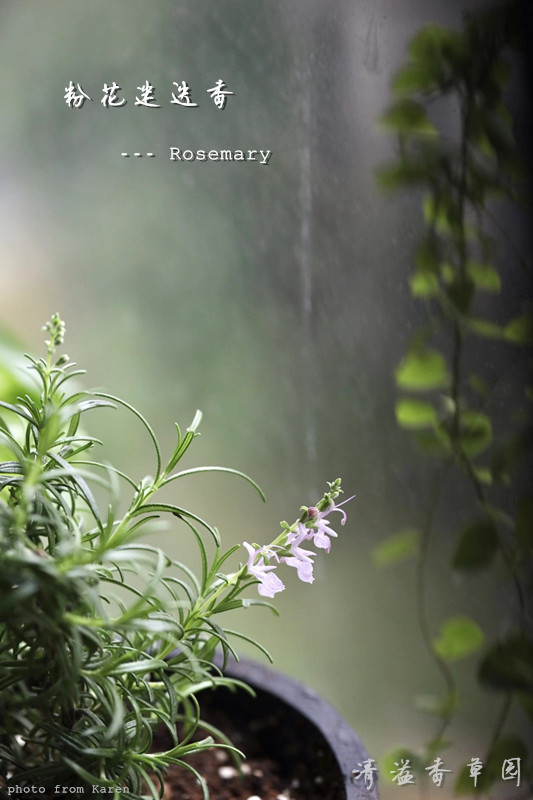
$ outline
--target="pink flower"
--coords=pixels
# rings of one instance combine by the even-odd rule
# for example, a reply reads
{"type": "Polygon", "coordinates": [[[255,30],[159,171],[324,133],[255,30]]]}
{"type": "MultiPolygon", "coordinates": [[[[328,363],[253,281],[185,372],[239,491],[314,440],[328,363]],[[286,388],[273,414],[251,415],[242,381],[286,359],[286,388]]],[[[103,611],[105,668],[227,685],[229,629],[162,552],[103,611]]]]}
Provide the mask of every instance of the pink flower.
{"type": "Polygon", "coordinates": [[[309,539],[311,537],[309,535],[310,531],[303,522],[298,522],[297,526],[295,531],[289,531],[287,537],[287,541],[288,543],[297,547],[301,544],[301,542],[309,539]]]}
{"type": "Polygon", "coordinates": [[[331,537],[337,537],[337,533],[330,527],[329,516],[333,511],[340,511],[342,518],[340,524],[344,525],[346,521],[346,513],[340,507],[354,498],[351,497],[338,504],[333,501],[340,492],[340,480],[330,485],[330,491],[316,507],[301,507],[302,515],[296,523],[289,527],[286,522],[281,524],[284,531],[271,545],[255,548],[247,542],[242,543],[249,553],[247,572],[259,581],[258,591],[262,596],[272,597],[286,587],[275,573],[277,565],[265,563],[265,559],[275,559],[278,563],[284,563],[296,569],[298,578],[304,582],[310,583],[314,581],[313,571],[315,551],[304,549],[301,545],[312,540],[315,547],[329,552],[331,547],[331,537]]]}
{"type": "MultiPolygon", "coordinates": [[[[346,513],[339,507],[352,500],[354,495],[341,503],[332,505],[324,511],[318,511],[317,515],[312,515],[310,527],[306,529],[307,533],[306,539],[313,539],[314,546],[329,553],[331,545],[330,537],[336,537],[338,536],[329,525],[325,518],[334,511],[340,511],[342,517],[341,524],[344,525],[347,517],[346,513]]],[[[308,509],[308,516],[310,511],[317,512],[316,508],[308,509]]]]}
{"type": "Polygon", "coordinates": [[[256,549],[247,542],[243,542],[243,546],[247,549],[249,556],[247,566],[248,572],[260,582],[258,589],[259,594],[266,597],[273,597],[278,592],[284,590],[285,586],[278,576],[273,571],[276,565],[265,565],[263,554],[271,556],[276,554],[272,551],[268,551],[268,548],[262,548],[256,549]],[[259,554],[260,556],[258,563],[254,565],[254,561],[259,554]]]}
{"type": "Polygon", "coordinates": [[[313,570],[313,563],[312,556],[316,556],[314,552],[301,548],[295,543],[291,543],[290,556],[286,556],[281,559],[284,563],[297,569],[298,578],[304,582],[312,583],[314,581],[313,570]]]}

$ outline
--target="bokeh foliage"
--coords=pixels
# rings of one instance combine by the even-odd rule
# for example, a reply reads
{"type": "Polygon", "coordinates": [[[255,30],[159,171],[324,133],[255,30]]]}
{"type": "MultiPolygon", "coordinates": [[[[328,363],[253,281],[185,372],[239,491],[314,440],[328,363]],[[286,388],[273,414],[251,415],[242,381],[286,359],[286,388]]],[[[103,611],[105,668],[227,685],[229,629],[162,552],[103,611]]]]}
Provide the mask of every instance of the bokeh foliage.
{"type": "MultiPolygon", "coordinates": [[[[452,722],[460,707],[454,663],[474,653],[479,654],[474,668],[480,683],[502,694],[501,712],[487,742],[477,792],[488,792],[500,778],[504,758],[522,758],[522,781],[532,787],[531,754],[524,739],[507,723],[511,703],[518,703],[530,717],[533,697],[533,632],[531,612],[533,521],[530,487],[533,428],[531,422],[531,349],[533,334],[531,307],[519,300],[511,314],[508,300],[487,313],[483,297],[500,294],[511,265],[501,255],[501,234],[495,224],[502,204],[524,202],[528,177],[513,136],[513,119],[505,99],[510,73],[510,51],[520,45],[520,4],[509,3],[469,17],[459,32],[434,25],[423,27],[409,43],[409,59],[393,80],[396,100],[381,117],[381,123],[398,137],[399,160],[378,170],[380,186],[390,190],[421,189],[425,231],[417,247],[410,282],[411,294],[426,306],[426,321],[417,329],[396,372],[398,424],[414,437],[429,459],[440,461],[428,503],[420,499],[420,525],[417,530],[400,532],[379,546],[376,558],[383,563],[416,554],[418,614],[421,633],[444,682],[444,694],[425,702],[425,710],[438,718],[436,729],[422,754],[403,750],[392,758],[407,757],[424,782],[425,765],[447,748],[452,722]],[[476,620],[463,614],[442,619],[439,632],[429,610],[430,587],[427,578],[439,505],[460,503],[462,522],[453,533],[454,550],[450,568],[466,575],[474,575],[500,562],[506,572],[517,610],[511,623],[502,615],[499,637],[488,642],[476,620]],[[483,348],[492,354],[494,342],[505,349],[507,362],[521,365],[519,373],[488,375],[483,372],[483,348]],[[512,386],[512,404],[501,413],[497,399],[508,384],[512,386]],[[442,109],[456,119],[454,135],[442,130],[442,109]],[[456,471],[467,494],[455,496],[448,479],[456,471]]],[[[454,786],[457,794],[474,794],[474,782],[465,765],[454,786]]],[[[531,265],[520,258],[520,265],[533,280],[531,265]]]]}

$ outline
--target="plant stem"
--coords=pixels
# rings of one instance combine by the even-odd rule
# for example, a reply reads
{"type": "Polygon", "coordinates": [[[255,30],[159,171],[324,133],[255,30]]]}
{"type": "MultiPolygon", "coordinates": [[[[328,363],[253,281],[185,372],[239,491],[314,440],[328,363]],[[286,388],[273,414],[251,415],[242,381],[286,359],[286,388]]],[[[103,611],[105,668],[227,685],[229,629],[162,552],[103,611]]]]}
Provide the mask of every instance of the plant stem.
{"type": "MultiPolygon", "coordinates": [[[[455,691],[455,684],[452,672],[447,664],[436,652],[433,644],[426,606],[426,576],[427,558],[434,519],[436,514],[440,497],[452,464],[451,458],[445,465],[442,475],[438,474],[435,479],[423,528],[422,540],[417,563],[416,584],[417,612],[419,624],[423,640],[429,653],[443,677],[446,684],[450,699],[455,691]]],[[[438,734],[438,739],[442,736],[451,719],[451,710],[445,716],[438,734]]]]}

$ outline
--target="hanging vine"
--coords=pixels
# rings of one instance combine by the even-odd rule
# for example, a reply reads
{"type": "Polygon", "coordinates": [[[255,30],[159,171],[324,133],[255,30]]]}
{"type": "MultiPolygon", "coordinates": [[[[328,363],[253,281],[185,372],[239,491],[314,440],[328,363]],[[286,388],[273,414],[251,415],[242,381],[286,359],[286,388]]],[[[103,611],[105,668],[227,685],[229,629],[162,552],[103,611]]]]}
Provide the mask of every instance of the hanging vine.
{"type": "MultiPolygon", "coordinates": [[[[522,788],[533,781],[525,741],[509,727],[509,709],[516,703],[533,720],[533,628],[531,612],[531,573],[533,538],[533,499],[527,494],[533,431],[528,415],[533,397],[530,377],[533,320],[526,301],[509,315],[509,301],[486,303],[486,297],[499,295],[512,265],[501,253],[511,237],[498,217],[496,202],[521,203],[525,195],[525,170],[519,159],[513,133],[513,118],[504,100],[510,77],[509,49],[519,47],[520,6],[516,1],[467,18],[460,32],[431,25],[420,30],[409,45],[409,59],[393,80],[395,99],[380,121],[398,137],[399,159],[378,171],[378,180],[384,189],[422,189],[425,230],[417,248],[409,283],[412,296],[425,305],[428,320],[415,334],[395,373],[399,396],[395,408],[398,425],[413,435],[426,454],[437,463],[433,489],[417,529],[392,536],[377,549],[384,561],[415,553],[419,626],[425,643],[443,679],[446,690],[430,709],[438,719],[435,734],[421,755],[403,751],[423,783],[429,779],[425,764],[440,753],[459,704],[454,668],[458,659],[477,653],[477,680],[502,694],[501,709],[477,775],[465,764],[455,783],[456,794],[488,793],[502,777],[502,761],[520,758],[522,788]],[[490,568],[500,558],[515,596],[516,618],[497,640],[487,643],[478,623],[465,614],[443,620],[438,634],[428,611],[427,564],[435,535],[435,519],[444,499],[460,508],[464,521],[454,535],[453,569],[469,574],[490,568]],[[487,376],[485,366],[495,347],[507,349],[506,362],[513,367],[509,375],[487,376]],[[517,408],[502,419],[493,398],[511,385],[517,408]],[[450,496],[450,475],[461,474],[461,498],[450,496]]],[[[532,287],[533,271],[512,245],[512,257],[532,287]]]]}

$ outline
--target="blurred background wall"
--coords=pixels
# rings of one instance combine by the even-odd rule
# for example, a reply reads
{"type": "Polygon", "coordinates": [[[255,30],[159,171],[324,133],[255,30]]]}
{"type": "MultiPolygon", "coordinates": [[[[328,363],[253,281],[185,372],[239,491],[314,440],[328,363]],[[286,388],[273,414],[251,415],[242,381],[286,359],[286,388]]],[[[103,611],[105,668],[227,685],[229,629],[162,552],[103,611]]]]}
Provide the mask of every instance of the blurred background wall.
{"type": "MultiPolygon", "coordinates": [[[[217,525],[227,545],[246,539],[267,543],[283,518],[293,521],[301,504],[313,504],[329,481],[341,475],[346,493],[358,495],[348,508],[349,520],[328,556],[318,560],[314,587],[289,581],[278,602],[279,620],[259,609],[240,614],[232,626],[258,635],[280,668],[311,684],[348,718],[376,759],[397,743],[415,745],[429,735],[433,724],[413,707],[413,696],[439,690],[439,679],[423,646],[415,618],[414,567],[409,561],[390,571],[378,571],[371,558],[372,547],[395,530],[415,525],[432,473],[394,419],[394,370],[422,313],[407,289],[413,249],[422,229],[419,196],[384,198],[377,190],[372,169],[394,153],[394,143],[374,122],[390,100],[390,77],[405,58],[405,44],[423,22],[459,25],[465,12],[487,6],[486,2],[415,0],[216,0],[158,1],[48,0],[44,9],[26,0],[1,0],[0,11],[1,114],[0,119],[0,312],[5,336],[17,337],[22,349],[41,353],[41,325],[56,309],[67,323],[67,351],[88,373],[85,385],[104,387],[141,408],[170,450],[175,419],[185,428],[199,407],[203,412],[202,436],[191,451],[190,464],[218,463],[244,470],[260,483],[269,498],[265,507],[247,486],[225,476],[190,479],[180,487],[179,500],[217,525]],[[188,149],[271,149],[270,163],[170,162],[169,147],[188,149]],[[119,83],[127,106],[105,109],[100,102],[104,83],[119,83]],[[195,110],[169,104],[173,81],[189,83],[195,110]],[[68,109],[63,96],[71,80],[93,98],[80,109],[68,109]],[[232,92],[223,111],[217,109],[206,92],[220,78],[232,92]],[[138,88],[148,80],[154,87],[158,110],[135,106],[138,88]],[[122,158],[121,152],[154,152],[156,158],[122,158]]],[[[436,630],[443,616],[466,611],[490,634],[494,606],[505,596],[483,577],[465,586],[448,571],[451,532],[461,519],[461,506],[441,509],[440,536],[431,570],[430,611],[436,630]]],[[[458,766],[483,751],[496,710],[491,697],[468,682],[468,666],[457,667],[465,682],[452,757],[458,766]]],[[[93,423],[107,443],[106,453],[140,478],[152,465],[144,433],[126,416],[103,412],[93,423]]],[[[165,533],[164,542],[174,555],[194,563],[195,553],[184,529],[165,533]]],[[[384,799],[402,791],[381,785],[384,799]]]]}

